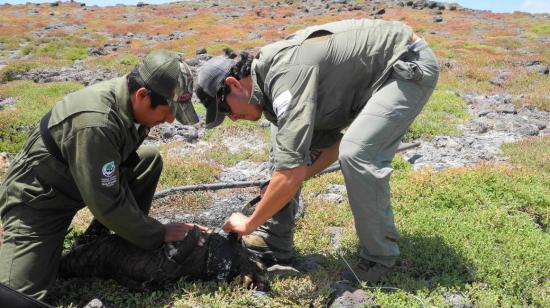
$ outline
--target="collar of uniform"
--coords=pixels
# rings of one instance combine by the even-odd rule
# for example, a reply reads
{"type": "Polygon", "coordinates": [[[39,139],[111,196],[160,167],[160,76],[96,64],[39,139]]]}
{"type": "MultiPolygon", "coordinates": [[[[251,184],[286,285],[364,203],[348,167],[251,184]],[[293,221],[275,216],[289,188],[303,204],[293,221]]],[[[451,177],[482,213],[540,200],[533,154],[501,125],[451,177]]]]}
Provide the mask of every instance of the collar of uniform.
{"type": "Polygon", "coordinates": [[[120,111],[120,115],[125,124],[127,128],[134,127],[135,121],[129,93],[127,83],[127,74],[119,79],[118,83],[115,89],[116,102],[120,111]]]}
{"type": "Polygon", "coordinates": [[[257,60],[256,59],[252,61],[251,68],[252,90],[251,96],[249,102],[250,103],[252,104],[263,105],[263,93],[262,89],[258,83],[258,77],[256,72],[257,60]]]}

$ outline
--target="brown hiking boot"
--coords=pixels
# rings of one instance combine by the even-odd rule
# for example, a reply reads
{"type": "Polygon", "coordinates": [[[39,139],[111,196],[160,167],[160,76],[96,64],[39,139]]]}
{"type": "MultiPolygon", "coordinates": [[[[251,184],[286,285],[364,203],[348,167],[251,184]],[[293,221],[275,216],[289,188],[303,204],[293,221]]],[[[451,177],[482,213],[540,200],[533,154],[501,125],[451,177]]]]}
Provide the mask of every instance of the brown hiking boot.
{"type": "Polygon", "coordinates": [[[249,235],[243,236],[241,240],[244,247],[260,259],[266,266],[270,266],[274,264],[287,264],[292,261],[292,257],[288,257],[279,255],[270,248],[263,237],[253,233],[249,235]]]}
{"type": "Polygon", "coordinates": [[[343,279],[358,284],[362,281],[369,283],[377,283],[388,274],[393,271],[393,267],[388,267],[384,265],[372,261],[362,260],[352,269],[354,270],[349,269],[345,270],[342,274],[343,279]]]}

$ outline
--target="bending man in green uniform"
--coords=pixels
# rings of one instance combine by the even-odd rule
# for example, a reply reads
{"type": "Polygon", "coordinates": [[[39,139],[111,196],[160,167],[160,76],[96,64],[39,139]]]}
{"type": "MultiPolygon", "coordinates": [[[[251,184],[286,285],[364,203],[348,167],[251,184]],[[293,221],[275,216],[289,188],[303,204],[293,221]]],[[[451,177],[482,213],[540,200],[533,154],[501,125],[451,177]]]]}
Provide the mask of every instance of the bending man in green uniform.
{"type": "MultiPolygon", "coordinates": [[[[355,271],[361,280],[376,282],[392,269],[398,258],[397,232],[390,203],[389,177],[392,171],[390,163],[402,138],[431,95],[438,79],[438,66],[434,55],[424,40],[415,35],[411,29],[403,23],[377,20],[347,20],[303,29],[284,40],[266,46],[253,58],[243,53],[239,58],[214,57],[199,70],[197,94],[207,109],[207,127],[213,127],[221,123],[226,115],[233,120],[258,120],[262,114],[272,123],[272,159],[275,171],[261,201],[250,218],[235,212],[225,223],[224,230],[243,234],[243,244],[265,259],[278,262],[288,261],[292,257],[293,223],[296,202],[289,202],[298,191],[303,181],[321,171],[338,159],[342,170],[360,244],[360,261],[355,271]]],[[[354,275],[348,270],[343,277],[355,281],[354,275]]]]}
{"type": "Polygon", "coordinates": [[[8,171],[0,189],[0,216],[5,235],[0,250],[0,282],[38,299],[43,299],[55,279],[62,251],[64,237],[75,213],[84,206],[88,207],[94,216],[91,229],[100,230],[106,227],[140,248],[155,249],[165,242],[181,240],[194,224],[178,223],[165,225],[147,215],[162,168],[162,158],[155,147],[139,147],[153,126],[176,119],[185,125],[199,122],[191,102],[193,81],[190,70],[177,54],[164,51],[151,52],[129,75],[94,85],[72,93],[56,104],[41,122],[41,128],[34,129],[8,171]]]}

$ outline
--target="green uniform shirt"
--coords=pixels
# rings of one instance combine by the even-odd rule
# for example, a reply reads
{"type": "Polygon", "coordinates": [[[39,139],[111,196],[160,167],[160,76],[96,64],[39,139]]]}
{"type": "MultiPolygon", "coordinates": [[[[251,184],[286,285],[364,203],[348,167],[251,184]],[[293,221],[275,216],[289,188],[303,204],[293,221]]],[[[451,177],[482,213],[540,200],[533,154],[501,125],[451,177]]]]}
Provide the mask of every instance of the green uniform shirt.
{"type": "Polygon", "coordinates": [[[287,39],[263,47],[252,65],[253,92],[250,103],[261,104],[266,118],[278,127],[273,155],[275,170],[288,169],[311,163],[310,149],[327,147],[341,138],[341,130],[348,126],[373,94],[383,83],[391,71],[392,66],[407,50],[407,44],[412,35],[412,29],[400,22],[362,19],[341,21],[318,26],[309,27],[294,34],[287,39]]]}
{"type": "Polygon", "coordinates": [[[68,95],[53,108],[48,127],[67,164],[62,163],[50,155],[44,145],[38,129],[34,130],[14,162],[12,168],[0,190],[0,215],[14,205],[22,203],[44,211],[45,215],[58,213],[75,212],[85,205],[101,223],[122,237],[139,246],[150,249],[160,246],[164,238],[164,226],[141,211],[125,181],[124,170],[121,165],[139,146],[148,134],[148,129],[142,126],[138,128],[134,121],[132,109],[125,76],[84,88],[68,95]]]}

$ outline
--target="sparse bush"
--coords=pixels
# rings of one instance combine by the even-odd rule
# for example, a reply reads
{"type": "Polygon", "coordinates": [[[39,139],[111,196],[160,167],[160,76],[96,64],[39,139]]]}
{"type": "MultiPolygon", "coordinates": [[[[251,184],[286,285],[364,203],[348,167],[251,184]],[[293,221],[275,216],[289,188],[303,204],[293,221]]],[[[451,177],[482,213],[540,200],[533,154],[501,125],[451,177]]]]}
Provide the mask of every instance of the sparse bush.
{"type": "Polygon", "coordinates": [[[37,126],[39,121],[46,112],[58,101],[65,95],[82,87],[79,83],[69,82],[38,84],[28,81],[15,81],[3,86],[0,90],[0,96],[9,96],[17,98],[17,102],[14,109],[9,109],[0,111],[0,152],[9,152],[14,153],[18,152],[28,135],[31,129],[37,126]]]}
{"type": "Polygon", "coordinates": [[[204,183],[210,183],[215,181],[220,172],[220,168],[211,163],[198,161],[185,156],[165,155],[164,158],[164,168],[159,183],[159,189],[184,185],[190,185],[204,183]]]}

